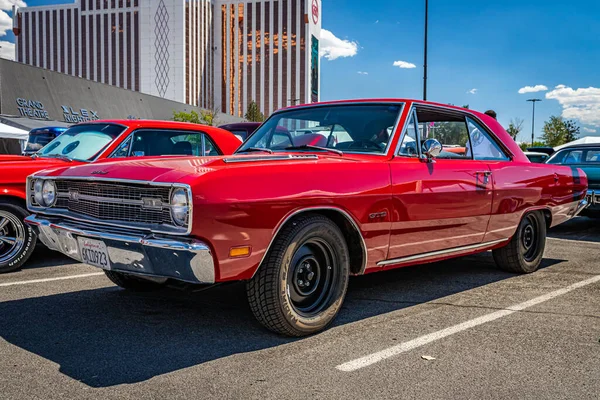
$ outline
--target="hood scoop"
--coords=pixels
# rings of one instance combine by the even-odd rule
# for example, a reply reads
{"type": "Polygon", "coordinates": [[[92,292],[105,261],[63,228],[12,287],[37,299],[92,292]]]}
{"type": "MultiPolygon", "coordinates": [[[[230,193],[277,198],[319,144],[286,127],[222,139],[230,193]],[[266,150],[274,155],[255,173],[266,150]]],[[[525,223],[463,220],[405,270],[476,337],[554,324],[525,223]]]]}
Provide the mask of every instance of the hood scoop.
{"type": "Polygon", "coordinates": [[[313,154],[301,155],[293,155],[289,154],[287,155],[275,155],[253,156],[245,156],[231,157],[223,158],[223,162],[228,163],[253,162],[276,161],[299,160],[314,160],[318,159],[318,156],[313,154]]]}

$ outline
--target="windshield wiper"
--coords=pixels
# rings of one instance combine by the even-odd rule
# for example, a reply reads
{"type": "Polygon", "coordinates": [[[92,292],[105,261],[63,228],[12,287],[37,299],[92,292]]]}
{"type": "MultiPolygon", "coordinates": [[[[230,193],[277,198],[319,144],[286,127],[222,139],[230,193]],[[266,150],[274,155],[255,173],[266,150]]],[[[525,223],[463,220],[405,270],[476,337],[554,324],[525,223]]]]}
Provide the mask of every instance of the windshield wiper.
{"type": "Polygon", "coordinates": [[[53,154],[49,155],[42,156],[40,157],[52,158],[56,158],[60,159],[64,161],[72,162],[73,160],[73,159],[67,156],[58,154],[53,154]]]}
{"type": "Polygon", "coordinates": [[[273,150],[265,148],[251,147],[244,149],[237,152],[237,153],[252,152],[265,152],[271,154],[275,153],[273,151],[273,150]]]}
{"type": "Polygon", "coordinates": [[[337,154],[338,155],[343,156],[344,153],[342,151],[325,147],[310,145],[302,145],[300,146],[290,146],[285,148],[284,150],[316,150],[325,151],[337,154]]]}

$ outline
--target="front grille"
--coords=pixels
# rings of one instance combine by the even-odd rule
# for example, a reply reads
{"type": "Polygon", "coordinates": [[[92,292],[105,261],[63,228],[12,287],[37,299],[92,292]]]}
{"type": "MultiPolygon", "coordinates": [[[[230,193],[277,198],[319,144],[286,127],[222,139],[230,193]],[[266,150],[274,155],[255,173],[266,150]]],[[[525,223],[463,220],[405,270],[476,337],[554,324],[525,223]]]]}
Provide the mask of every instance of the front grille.
{"type": "Polygon", "coordinates": [[[151,186],[146,184],[128,183],[116,183],[75,180],[55,180],[57,191],[57,200],[52,210],[64,210],[76,217],[85,216],[95,220],[113,223],[123,223],[122,225],[134,228],[146,228],[154,230],[159,226],[168,226],[180,230],[187,230],[187,227],[178,227],[172,220],[170,209],[170,200],[171,186],[151,186]]]}

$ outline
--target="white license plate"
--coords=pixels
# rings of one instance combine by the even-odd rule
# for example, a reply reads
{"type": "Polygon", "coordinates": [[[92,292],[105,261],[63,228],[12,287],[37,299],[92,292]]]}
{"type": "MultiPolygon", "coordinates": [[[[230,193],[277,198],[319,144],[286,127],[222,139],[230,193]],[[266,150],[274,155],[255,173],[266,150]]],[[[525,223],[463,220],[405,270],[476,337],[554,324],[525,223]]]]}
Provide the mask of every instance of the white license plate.
{"type": "Polygon", "coordinates": [[[95,240],[91,239],[78,237],[79,251],[82,262],[107,270],[110,270],[110,262],[108,252],[105,243],[99,240],[95,240]]]}

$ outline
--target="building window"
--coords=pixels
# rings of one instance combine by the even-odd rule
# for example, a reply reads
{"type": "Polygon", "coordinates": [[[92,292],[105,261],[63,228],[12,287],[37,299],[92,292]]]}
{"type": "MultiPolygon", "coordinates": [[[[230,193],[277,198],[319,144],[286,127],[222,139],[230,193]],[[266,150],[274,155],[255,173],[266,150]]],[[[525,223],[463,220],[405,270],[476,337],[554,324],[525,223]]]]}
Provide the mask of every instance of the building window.
{"type": "Polygon", "coordinates": [[[75,52],[74,56],[75,60],[75,72],[74,70],[76,76],[81,76],[80,70],[79,65],[80,67],[80,46],[79,23],[80,22],[79,15],[79,10],[75,8],[74,13],[74,27],[75,33],[74,37],[75,43],[75,52]]]}
{"type": "Polygon", "coordinates": [[[66,60],[67,66],[64,71],[68,71],[68,74],[73,74],[72,67],[72,24],[71,15],[72,17],[71,9],[68,9],[66,13],[67,19],[66,29],[67,29],[66,33],[67,55],[66,60]]]}

